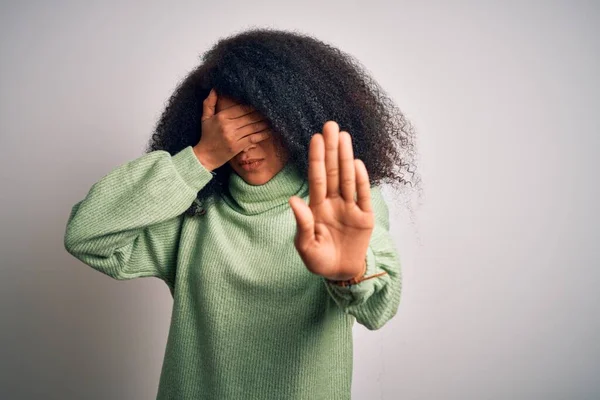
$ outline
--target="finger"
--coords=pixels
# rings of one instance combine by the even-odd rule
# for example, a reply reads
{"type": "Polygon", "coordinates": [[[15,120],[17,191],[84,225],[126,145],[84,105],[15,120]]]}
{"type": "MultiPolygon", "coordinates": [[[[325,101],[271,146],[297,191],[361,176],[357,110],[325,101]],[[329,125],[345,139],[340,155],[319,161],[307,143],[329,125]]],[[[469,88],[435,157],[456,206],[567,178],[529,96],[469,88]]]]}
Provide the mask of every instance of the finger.
{"type": "Polygon", "coordinates": [[[368,172],[364,164],[359,158],[354,161],[356,168],[356,174],[357,196],[357,203],[360,209],[365,212],[372,212],[371,199],[370,183],[369,181],[368,172]]]}
{"type": "Polygon", "coordinates": [[[241,145],[243,150],[245,150],[251,147],[255,144],[264,140],[268,139],[271,135],[271,131],[267,128],[262,131],[255,133],[247,135],[241,139],[238,143],[241,145]]]}
{"type": "Polygon", "coordinates": [[[243,139],[247,136],[270,129],[270,124],[268,120],[264,119],[254,122],[249,122],[242,126],[237,128],[234,132],[235,137],[239,140],[243,139]]]}
{"type": "Polygon", "coordinates": [[[237,103],[221,110],[220,113],[223,113],[226,118],[230,119],[236,119],[241,118],[256,111],[256,110],[253,106],[245,104],[237,103]]]}
{"type": "Polygon", "coordinates": [[[323,131],[325,146],[325,160],[327,193],[327,197],[335,198],[339,196],[339,174],[338,157],[339,135],[339,125],[334,121],[327,121],[323,127],[323,131]]]}
{"type": "Polygon", "coordinates": [[[347,203],[355,203],[354,194],[356,190],[355,175],[355,168],[351,137],[349,133],[345,131],[340,132],[339,151],[340,179],[340,187],[342,196],[347,203]]]}
{"type": "Polygon", "coordinates": [[[316,133],[311,138],[309,146],[309,163],[308,172],[309,194],[309,205],[315,205],[319,204],[325,200],[327,191],[326,182],[327,182],[325,164],[325,156],[324,139],[322,134],[316,133]]]}
{"type": "Polygon", "coordinates": [[[301,198],[297,196],[292,196],[288,201],[294,213],[297,225],[297,231],[295,239],[296,245],[300,248],[306,248],[315,239],[314,226],[314,218],[311,210],[301,198]]]}
{"type": "Polygon", "coordinates": [[[216,92],[213,87],[210,91],[208,96],[203,102],[203,113],[201,119],[203,121],[214,116],[216,110],[216,106],[218,97],[216,92]]]}

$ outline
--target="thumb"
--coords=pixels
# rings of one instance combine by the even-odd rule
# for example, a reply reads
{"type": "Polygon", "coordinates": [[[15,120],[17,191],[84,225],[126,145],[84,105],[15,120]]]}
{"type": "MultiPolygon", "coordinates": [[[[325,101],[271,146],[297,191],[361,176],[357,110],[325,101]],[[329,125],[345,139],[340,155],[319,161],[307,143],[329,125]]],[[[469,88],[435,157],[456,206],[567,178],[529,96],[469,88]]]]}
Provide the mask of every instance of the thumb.
{"type": "Polygon", "coordinates": [[[299,196],[292,196],[288,201],[294,213],[297,225],[297,229],[296,240],[300,247],[303,247],[314,240],[314,218],[310,208],[299,196]]]}
{"type": "Polygon", "coordinates": [[[203,102],[203,112],[201,120],[202,122],[205,120],[214,116],[216,110],[216,106],[218,97],[216,92],[213,87],[209,93],[207,97],[203,102]]]}

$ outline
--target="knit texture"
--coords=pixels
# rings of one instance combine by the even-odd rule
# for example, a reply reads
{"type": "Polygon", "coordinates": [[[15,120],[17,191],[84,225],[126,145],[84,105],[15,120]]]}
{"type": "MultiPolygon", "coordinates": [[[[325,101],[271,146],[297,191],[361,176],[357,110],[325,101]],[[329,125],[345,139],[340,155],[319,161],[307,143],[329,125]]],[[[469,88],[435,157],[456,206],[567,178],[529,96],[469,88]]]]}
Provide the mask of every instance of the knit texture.
{"type": "Polygon", "coordinates": [[[84,199],[73,206],[67,223],[64,244],[67,251],[82,262],[115,279],[124,280],[141,277],[158,277],[166,283],[174,299],[170,326],[156,399],[285,400],[305,399],[350,400],[353,363],[352,327],[355,321],[372,330],[379,329],[396,314],[401,295],[401,274],[399,257],[389,233],[389,212],[378,186],[371,187],[372,203],[376,219],[367,254],[367,275],[387,272],[349,287],[335,286],[306,268],[293,244],[297,224],[287,200],[294,194],[309,202],[308,184],[290,162],[264,185],[250,185],[233,171],[229,181],[230,194],[206,205],[204,215],[191,217],[183,213],[196,199],[197,194],[213,177],[188,146],[173,156],[164,150],[153,151],[117,167],[93,185],[84,199]]]}

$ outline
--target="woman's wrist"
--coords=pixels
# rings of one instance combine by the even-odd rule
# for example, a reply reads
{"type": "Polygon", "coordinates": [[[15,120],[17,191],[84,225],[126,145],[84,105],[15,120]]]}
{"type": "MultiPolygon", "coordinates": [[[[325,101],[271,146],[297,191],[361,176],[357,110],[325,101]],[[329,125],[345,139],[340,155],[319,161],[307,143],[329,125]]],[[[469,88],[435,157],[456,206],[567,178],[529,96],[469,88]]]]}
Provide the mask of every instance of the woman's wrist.
{"type": "Polygon", "coordinates": [[[193,146],[193,150],[200,163],[204,166],[204,168],[211,172],[216,168],[212,166],[212,164],[208,161],[208,157],[203,153],[202,152],[198,146],[193,146]]]}
{"type": "Polygon", "coordinates": [[[327,279],[328,282],[339,286],[348,286],[360,283],[365,276],[367,271],[367,257],[365,256],[363,269],[361,273],[360,273],[356,276],[347,280],[333,280],[327,279]]]}

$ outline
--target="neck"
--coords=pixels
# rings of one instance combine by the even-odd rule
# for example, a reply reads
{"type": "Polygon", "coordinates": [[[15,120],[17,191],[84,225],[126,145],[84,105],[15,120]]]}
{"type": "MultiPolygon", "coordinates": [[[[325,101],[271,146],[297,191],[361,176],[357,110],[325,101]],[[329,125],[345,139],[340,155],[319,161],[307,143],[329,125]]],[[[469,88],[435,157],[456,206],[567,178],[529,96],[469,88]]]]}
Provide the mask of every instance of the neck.
{"type": "Polygon", "coordinates": [[[308,193],[308,183],[300,174],[297,168],[291,162],[287,162],[283,168],[268,181],[261,185],[253,185],[246,182],[242,177],[232,170],[229,180],[228,187],[229,191],[228,195],[224,196],[224,200],[234,209],[243,214],[250,215],[259,214],[274,208],[288,203],[289,198],[295,195],[301,197],[308,193]]]}

